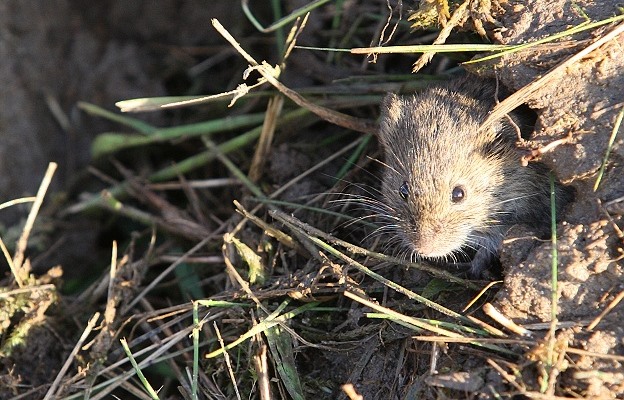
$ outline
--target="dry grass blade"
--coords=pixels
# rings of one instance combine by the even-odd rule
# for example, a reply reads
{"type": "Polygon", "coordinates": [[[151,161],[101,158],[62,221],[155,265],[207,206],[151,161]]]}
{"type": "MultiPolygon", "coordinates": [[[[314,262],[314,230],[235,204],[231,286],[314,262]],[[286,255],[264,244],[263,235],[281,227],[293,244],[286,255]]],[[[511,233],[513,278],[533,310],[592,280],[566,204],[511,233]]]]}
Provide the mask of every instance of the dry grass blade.
{"type": "Polygon", "coordinates": [[[444,329],[438,327],[434,325],[423,322],[410,317],[408,317],[388,308],[379,305],[371,301],[365,299],[347,290],[344,293],[345,296],[379,312],[386,314],[404,322],[425,330],[452,338],[463,338],[463,336],[457,333],[444,329]]]}
{"type": "MultiPolygon", "coordinates": [[[[158,343],[149,346],[135,353],[136,357],[151,351],[148,356],[137,364],[139,369],[151,365],[160,360],[160,357],[165,354],[174,346],[178,345],[192,333],[193,325],[175,332],[172,336],[168,336],[158,343]]],[[[130,362],[127,358],[108,367],[100,372],[101,375],[112,377],[106,381],[94,386],[92,390],[98,394],[91,397],[91,400],[100,400],[106,398],[117,388],[126,384],[136,373],[135,369],[130,369],[120,374],[117,372],[111,375],[111,371],[113,371],[120,366],[130,362]]],[[[75,395],[66,396],[65,400],[74,400],[79,398],[83,398],[83,392],[75,395]]]]}
{"type": "Polygon", "coordinates": [[[256,68],[261,75],[278,90],[298,105],[306,109],[320,117],[320,118],[338,126],[348,129],[363,133],[374,134],[377,130],[377,125],[372,121],[354,117],[317,105],[307,100],[297,92],[289,88],[284,85],[272,75],[272,67],[265,63],[256,68]]]}
{"type": "Polygon", "coordinates": [[[224,235],[222,249],[223,254],[227,272],[230,278],[239,285],[242,290],[246,293],[249,298],[253,300],[256,305],[262,310],[264,311],[266,315],[271,315],[267,308],[262,303],[253,292],[250,287],[249,283],[240,275],[231,261],[230,252],[230,247],[228,243],[229,238],[233,236],[233,234],[228,232],[224,235]]]}
{"type": "Polygon", "coordinates": [[[84,342],[95,326],[96,322],[99,320],[100,314],[98,311],[93,316],[88,322],[88,323],[79,339],[76,343],[55,379],[45,395],[44,400],[47,400],[55,398],[55,394],[57,389],[63,378],[74,361],[74,359],[80,350],[84,342]]]}
{"type": "MultiPolygon", "coordinates": [[[[449,36],[451,32],[455,27],[464,23],[468,19],[467,8],[471,1],[469,0],[465,0],[454,12],[444,28],[440,32],[438,36],[433,43],[435,45],[444,43],[449,36]]],[[[427,64],[429,63],[435,54],[434,52],[424,53],[413,65],[412,73],[416,73],[427,64]]]]}
{"type": "Polygon", "coordinates": [[[450,324],[444,324],[439,321],[426,321],[419,319],[406,316],[393,310],[379,305],[371,301],[365,299],[347,290],[344,294],[347,297],[390,317],[397,322],[414,330],[414,327],[441,335],[448,338],[462,340],[466,339],[467,343],[492,350],[511,355],[516,354],[506,349],[487,342],[476,341],[466,337],[459,333],[442,328],[442,324],[450,326],[450,324]]]}
{"type": "Polygon", "coordinates": [[[246,95],[252,90],[260,87],[266,83],[263,81],[252,85],[240,84],[236,89],[218,94],[205,96],[164,97],[160,98],[139,98],[120,101],[115,103],[121,112],[128,112],[133,113],[171,109],[186,107],[194,105],[198,105],[220,100],[234,100],[246,95]]]}
{"type": "Polygon", "coordinates": [[[15,279],[19,279],[23,282],[28,277],[29,271],[22,269],[25,255],[25,251],[27,246],[29,237],[40,208],[43,202],[45,195],[50,184],[55,171],[57,167],[57,164],[53,162],[49,164],[36,196],[36,199],[27,218],[22,234],[18,240],[16,250],[13,259],[13,265],[17,274],[15,279]]]}
{"type": "Polygon", "coordinates": [[[248,54],[223,26],[218,20],[213,19],[212,23],[215,28],[263,77],[268,82],[298,105],[306,109],[327,121],[345,128],[364,133],[372,133],[376,132],[377,128],[374,122],[354,117],[311,103],[298,93],[282,84],[277,78],[279,75],[279,69],[271,66],[267,62],[258,63],[252,56],[248,54]]]}
{"type": "Polygon", "coordinates": [[[261,345],[258,353],[254,357],[254,363],[255,371],[258,377],[260,400],[272,400],[270,385],[269,379],[270,379],[268,363],[267,356],[267,350],[265,345],[261,345]]]}
{"type": "Polygon", "coordinates": [[[525,388],[516,380],[515,375],[509,374],[508,372],[492,359],[487,359],[488,364],[494,368],[507,382],[516,388],[519,392],[524,392],[525,388]]]}
{"type": "Polygon", "coordinates": [[[477,293],[469,303],[464,307],[462,311],[465,312],[473,306],[478,300],[480,298],[491,288],[495,285],[504,283],[502,282],[504,281],[493,281],[489,283],[477,293]]]}
{"type": "Polygon", "coordinates": [[[510,319],[505,316],[499,311],[490,303],[486,303],[483,307],[483,311],[491,318],[498,323],[506,328],[510,331],[522,336],[533,336],[533,332],[518,325],[510,319]]]}
{"type": "Polygon", "coordinates": [[[15,266],[12,258],[9,251],[1,237],[0,238],[0,248],[10,269],[17,284],[20,288],[24,287],[24,283],[22,279],[21,275],[15,266]]]}
{"type": "Polygon", "coordinates": [[[607,144],[607,149],[602,163],[595,182],[593,189],[596,192],[599,186],[607,164],[609,157],[611,151],[616,137],[618,133],[624,117],[624,106],[623,106],[617,116],[611,135],[607,144]]]}
{"type": "Polygon", "coordinates": [[[607,314],[621,302],[624,298],[624,291],[621,291],[608,305],[600,314],[600,315],[593,320],[587,327],[588,330],[593,330],[607,314]]]}
{"type": "Polygon", "coordinates": [[[115,297],[115,279],[117,276],[117,242],[115,240],[112,244],[111,259],[109,277],[109,285],[107,295],[107,301],[104,316],[104,320],[106,325],[112,325],[114,321],[116,313],[116,305],[119,300],[115,297]]]}
{"type": "MultiPolygon", "coordinates": [[[[391,54],[398,53],[402,54],[417,53],[444,53],[469,52],[498,51],[516,47],[514,46],[506,45],[484,44],[434,44],[430,45],[412,45],[390,46],[377,47],[355,48],[349,50],[350,53],[355,54],[369,54],[373,53],[378,54],[391,54]]],[[[297,48],[319,50],[320,49],[301,46],[297,48]]]]}
{"type": "Polygon", "coordinates": [[[286,300],[274,311],[259,323],[243,334],[236,340],[226,345],[223,345],[222,348],[216,350],[205,355],[205,358],[214,358],[235,347],[259,333],[283,323],[296,316],[315,307],[320,303],[314,302],[306,304],[284,314],[280,314],[290,301],[286,300]]]}
{"type": "Polygon", "coordinates": [[[269,100],[267,107],[266,115],[259,140],[249,170],[249,179],[254,182],[258,182],[264,171],[264,167],[269,156],[278,118],[281,112],[283,106],[284,100],[282,96],[275,96],[269,100]]]}
{"type": "Polygon", "coordinates": [[[240,391],[239,393],[238,384],[232,368],[232,364],[231,360],[224,343],[223,339],[215,321],[213,324],[213,328],[215,332],[221,347],[221,352],[224,356],[226,362],[228,373],[232,382],[236,394],[237,400],[241,400],[240,391]]]}
{"type": "Polygon", "coordinates": [[[254,224],[263,229],[266,234],[277,239],[281,243],[289,248],[296,250],[300,254],[304,252],[303,248],[290,236],[273,226],[267,223],[263,220],[257,217],[250,212],[245,209],[238,201],[235,201],[234,204],[238,211],[247,219],[253,222],[254,224]]]}
{"type": "Polygon", "coordinates": [[[32,196],[34,197],[27,197],[11,200],[0,204],[0,210],[19,204],[27,203],[36,201],[36,197],[32,196]]]}
{"type": "Polygon", "coordinates": [[[238,254],[247,265],[248,267],[248,278],[250,284],[257,284],[261,285],[265,283],[267,272],[267,267],[263,264],[262,259],[256,252],[244,243],[228,233],[224,237],[224,243],[234,246],[238,254]]]}

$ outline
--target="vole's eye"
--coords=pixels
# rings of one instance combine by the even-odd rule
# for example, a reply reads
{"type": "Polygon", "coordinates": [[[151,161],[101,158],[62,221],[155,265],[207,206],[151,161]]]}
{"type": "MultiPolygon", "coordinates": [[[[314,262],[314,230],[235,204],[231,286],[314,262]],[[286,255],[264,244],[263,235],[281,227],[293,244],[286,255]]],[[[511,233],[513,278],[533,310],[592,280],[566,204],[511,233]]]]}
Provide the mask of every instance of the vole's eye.
{"type": "Polygon", "coordinates": [[[465,199],[466,195],[466,191],[464,187],[462,186],[457,186],[453,188],[451,195],[451,199],[453,203],[459,203],[463,201],[465,199]]]}
{"type": "Polygon", "coordinates": [[[406,201],[409,195],[409,187],[407,182],[405,180],[399,188],[399,195],[406,201]]]}

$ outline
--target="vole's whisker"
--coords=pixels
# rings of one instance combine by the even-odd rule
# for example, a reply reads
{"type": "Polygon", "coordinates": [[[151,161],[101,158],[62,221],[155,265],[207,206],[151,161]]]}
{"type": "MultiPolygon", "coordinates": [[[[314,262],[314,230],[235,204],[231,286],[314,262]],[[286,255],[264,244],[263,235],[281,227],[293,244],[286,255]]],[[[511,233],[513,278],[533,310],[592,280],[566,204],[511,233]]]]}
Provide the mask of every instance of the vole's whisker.
{"type": "MultiPolygon", "coordinates": [[[[374,160],[386,168],[386,170],[394,173],[398,176],[401,176],[401,173],[396,169],[387,163],[377,159],[374,160]]],[[[405,170],[404,166],[400,160],[395,154],[391,154],[396,162],[400,164],[401,167],[405,170]]]]}
{"type": "MultiPolygon", "coordinates": [[[[378,237],[381,237],[383,234],[388,233],[394,233],[398,230],[397,229],[390,226],[383,226],[385,227],[380,227],[376,229],[364,237],[364,241],[378,237]]],[[[397,239],[394,237],[387,242],[389,242],[397,239]]]]}

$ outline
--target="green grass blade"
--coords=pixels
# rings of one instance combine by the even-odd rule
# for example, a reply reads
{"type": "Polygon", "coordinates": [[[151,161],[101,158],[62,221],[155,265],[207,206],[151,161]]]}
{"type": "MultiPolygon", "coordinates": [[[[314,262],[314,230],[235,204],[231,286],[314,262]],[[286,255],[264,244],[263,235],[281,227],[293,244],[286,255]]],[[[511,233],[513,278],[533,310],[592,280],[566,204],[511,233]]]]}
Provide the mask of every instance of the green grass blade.
{"type": "Polygon", "coordinates": [[[592,23],[584,22],[574,27],[550,36],[528,43],[513,46],[506,50],[504,50],[499,53],[483,57],[468,61],[462,64],[470,64],[489,60],[511,54],[519,51],[526,50],[538,45],[551,42],[564,37],[573,35],[577,33],[604,25],[624,19],[624,15],[614,17],[592,23]]]}
{"type": "MultiPolygon", "coordinates": [[[[217,152],[209,150],[204,152],[190,157],[169,167],[164,168],[148,177],[148,180],[153,183],[174,179],[178,177],[205,165],[215,159],[217,152]]],[[[245,133],[235,137],[217,146],[218,152],[224,154],[231,152],[251,143],[259,137],[263,127],[257,127],[245,133]]],[[[107,202],[99,192],[90,198],[71,207],[64,212],[67,214],[81,212],[95,208],[100,207],[107,202]]],[[[300,108],[285,114],[277,124],[279,125],[293,122],[311,113],[307,109],[300,108]]],[[[111,187],[106,191],[108,196],[119,199],[127,194],[126,182],[111,187]]]]}
{"type": "Polygon", "coordinates": [[[305,398],[303,387],[299,378],[296,367],[293,349],[294,345],[290,334],[284,330],[278,325],[268,329],[264,332],[279,375],[286,390],[293,399],[298,400],[304,400],[305,398]]]}
{"type": "Polygon", "coordinates": [[[101,117],[121,124],[130,127],[139,132],[147,135],[155,131],[157,128],[138,119],[114,113],[92,104],[84,102],[79,102],[78,107],[91,115],[101,117]]]}
{"type": "Polygon", "coordinates": [[[557,314],[557,307],[558,295],[557,291],[558,287],[558,266],[557,239],[556,206],[554,175],[551,172],[549,176],[550,180],[550,189],[551,211],[551,239],[552,251],[551,274],[551,319],[556,326],[557,314]]]}
{"type": "Polygon", "coordinates": [[[316,0],[307,5],[303,6],[265,28],[255,17],[248,6],[249,0],[241,0],[241,5],[244,13],[255,28],[262,33],[269,33],[274,31],[277,29],[282,27],[301,16],[330,1],[331,0],[316,0]]]}
{"type": "Polygon", "coordinates": [[[205,358],[213,358],[220,355],[225,351],[229,350],[237,346],[253,336],[290,319],[297,315],[315,307],[320,302],[311,302],[295,309],[291,311],[272,318],[273,314],[265,319],[261,322],[253,327],[233,342],[206,355],[205,358]]]}
{"type": "Polygon", "coordinates": [[[120,341],[126,354],[130,361],[139,379],[143,385],[147,392],[150,397],[154,400],[159,400],[159,396],[145,377],[142,371],[139,367],[130,350],[125,338],[121,338],[120,341]]]}
{"type": "MultiPolygon", "coordinates": [[[[437,45],[416,45],[394,46],[390,46],[366,48],[356,48],[349,50],[353,54],[363,54],[376,53],[380,54],[397,53],[421,53],[434,52],[439,53],[462,52],[472,52],[495,51],[505,50],[516,47],[516,45],[477,44],[441,44],[437,45]]],[[[315,50],[323,50],[318,48],[315,50]]]]}
{"type": "Polygon", "coordinates": [[[156,129],[144,136],[134,134],[116,133],[107,133],[99,135],[94,141],[92,147],[92,153],[95,158],[124,149],[166,141],[205,135],[211,135],[217,133],[234,130],[262,123],[265,117],[264,113],[252,114],[222,118],[205,122],[174,127],[170,128],[156,129]]]}

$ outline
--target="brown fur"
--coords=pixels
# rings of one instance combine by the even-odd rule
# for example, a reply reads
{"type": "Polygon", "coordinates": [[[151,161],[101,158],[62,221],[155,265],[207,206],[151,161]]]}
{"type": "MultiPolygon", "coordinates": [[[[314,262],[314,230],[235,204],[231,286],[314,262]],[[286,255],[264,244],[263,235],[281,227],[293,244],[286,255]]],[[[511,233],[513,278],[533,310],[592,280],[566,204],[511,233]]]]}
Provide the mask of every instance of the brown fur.
{"type": "MultiPolygon", "coordinates": [[[[471,77],[456,80],[446,85],[433,87],[413,96],[400,97],[391,93],[383,101],[379,139],[385,151],[386,168],[382,186],[386,221],[393,227],[412,255],[445,261],[458,261],[457,255],[471,249],[477,252],[471,263],[472,273],[477,275],[490,265],[497,256],[503,237],[510,226],[519,223],[531,226],[543,231],[550,223],[550,187],[547,169],[542,165],[533,163],[528,167],[521,166],[519,152],[515,145],[517,135],[513,127],[504,119],[490,129],[480,132],[477,130],[495,104],[495,83],[471,77]],[[452,194],[455,187],[460,187],[465,195],[462,200],[452,202],[452,194]]],[[[562,206],[570,200],[570,190],[557,185],[558,204],[562,206]]]]}

